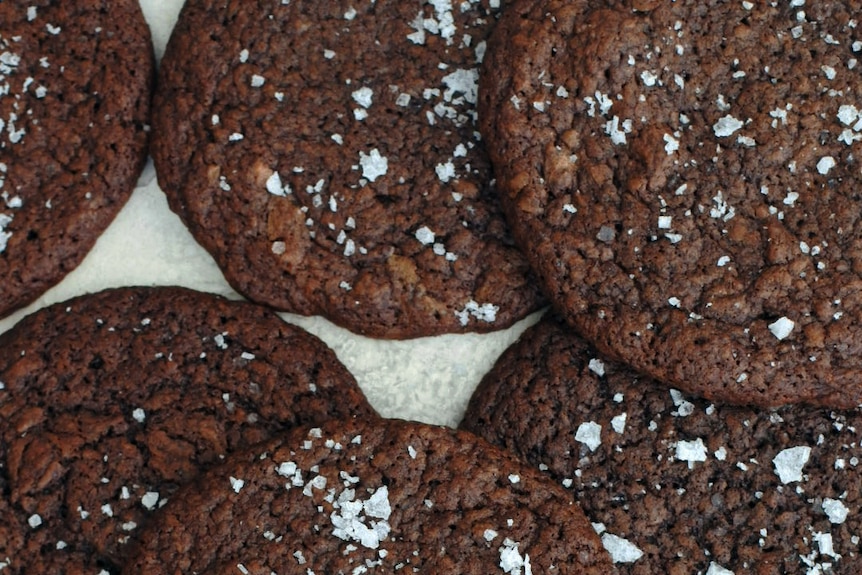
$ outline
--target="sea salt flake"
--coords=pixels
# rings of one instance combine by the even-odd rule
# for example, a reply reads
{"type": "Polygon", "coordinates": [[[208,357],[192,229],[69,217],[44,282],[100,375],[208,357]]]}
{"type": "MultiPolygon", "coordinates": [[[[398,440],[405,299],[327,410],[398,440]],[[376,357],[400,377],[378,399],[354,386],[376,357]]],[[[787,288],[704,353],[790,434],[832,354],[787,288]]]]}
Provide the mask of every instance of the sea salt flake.
{"type": "Polygon", "coordinates": [[[799,482],[803,480],[802,470],[810,456],[811,448],[807,446],[796,446],[798,447],[788,448],[783,450],[776,455],[773,460],[774,470],[783,484],[788,484],[794,482],[799,482]]]}
{"type": "Polygon", "coordinates": [[[847,126],[851,126],[853,124],[859,119],[860,113],[858,109],[853,105],[846,105],[840,105],[837,117],[841,123],[847,126]]]}
{"type": "Polygon", "coordinates": [[[611,138],[611,142],[615,145],[619,145],[626,144],[627,142],[625,126],[621,129],[619,116],[615,116],[605,124],[605,132],[611,138]]]}
{"type": "Polygon", "coordinates": [[[500,566],[504,573],[511,575],[532,575],[532,571],[528,554],[522,557],[518,549],[519,544],[506,537],[499,550],[500,556],[500,566]]]}
{"type": "Polygon", "coordinates": [[[613,563],[634,563],[643,556],[643,552],[633,543],[619,536],[606,532],[601,535],[601,540],[604,548],[610,555],[613,563]]]}
{"type": "Polygon", "coordinates": [[[693,469],[695,462],[703,462],[707,460],[707,448],[700,437],[693,441],[678,441],[676,448],[676,459],[687,462],[689,469],[693,469]]]}
{"type": "Polygon", "coordinates": [[[679,140],[675,138],[669,134],[664,134],[663,139],[666,144],[664,149],[668,155],[671,155],[679,149],[679,140]]]}
{"type": "Polygon", "coordinates": [[[714,562],[711,562],[709,567],[705,575],[734,575],[734,572],[727,569],[714,562]]]}
{"type": "Polygon", "coordinates": [[[141,498],[141,504],[148,510],[154,510],[159,501],[160,492],[147,491],[141,498]]]}
{"type": "Polygon", "coordinates": [[[417,240],[424,245],[432,245],[435,241],[435,233],[426,226],[422,226],[421,228],[417,229],[414,235],[417,240]]]}
{"type": "Polygon", "coordinates": [[[42,518],[37,514],[32,514],[28,519],[28,523],[31,528],[35,529],[42,525],[42,518]]]}
{"type": "Polygon", "coordinates": [[[362,169],[363,177],[372,182],[382,176],[386,175],[388,168],[388,159],[380,154],[378,149],[374,148],[367,155],[360,151],[360,165],[362,169]]]}
{"type": "Polygon", "coordinates": [[[645,86],[650,87],[655,86],[658,80],[658,76],[652,72],[645,70],[640,75],[640,77],[645,86]]]}
{"type": "Polygon", "coordinates": [[[244,486],[245,482],[244,480],[235,478],[232,476],[230,476],[229,479],[231,487],[234,492],[238,494],[244,486]]]}
{"type": "Polygon", "coordinates": [[[713,126],[714,133],[718,137],[728,137],[744,126],[744,123],[730,115],[726,115],[718,120],[713,126]]]}
{"type": "Polygon", "coordinates": [[[822,175],[827,175],[832,168],[836,166],[836,160],[831,156],[823,156],[818,162],[816,166],[818,173],[822,175]]]}
{"type": "Polygon", "coordinates": [[[362,87],[352,93],[352,97],[356,103],[363,107],[367,109],[372,105],[373,99],[373,89],[366,87],[362,87]]]}
{"type": "Polygon", "coordinates": [[[612,418],[611,422],[611,426],[614,431],[619,434],[624,434],[626,424],[627,416],[625,412],[612,418]]]}
{"type": "Polygon", "coordinates": [[[795,322],[786,317],[782,317],[767,326],[770,331],[778,340],[782,340],[788,337],[795,327],[795,322]]]}
{"type": "Polygon", "coordinates": [[[442,82],[447,87],[443,94],[444,100],[451,102],[456,94],[461,94],[468,104],[477,104],[479,71],[475,68],[470,70],[458,69],[442,78],[442,82]]]}
{"type": "Polygon", "coordinates": [[[496,315],[499,310],[499,306],[491,303],[486,303],[480,304],[474,300],[469,300],[462,310],[454,312],[459,321],[462,326],[466,326],[469,322],[470,317],[488,323],[493,323],[496,319],[496,315]]]}
{"type": "Polygon", "coordinates": [[[438,178],[443,182],[446,183],[455,177],[455,168],[454,164],[450,160],[444,164],[439,164],[434,168],[438,178]]]}
{"type": "Polygon", "coordinates": [[[575,439],[585,445],[593,452],[601,445],[601,425],[592,421],[580,423],[575,435],[575,439]]]}
{"type": "Polygon", "coordinates": [[[597,358],[591,358],[588,365],[588,369],[600,377],[603,377],[605,374],[605,366],[602,360],[597,358]]]}
{"type": "Polygon", "coordinates": [[[821,506],[832,524],[843,524],[848,516],[849,514],[849,509],[839,500],[829,498],[825,498],[821,506]]]}

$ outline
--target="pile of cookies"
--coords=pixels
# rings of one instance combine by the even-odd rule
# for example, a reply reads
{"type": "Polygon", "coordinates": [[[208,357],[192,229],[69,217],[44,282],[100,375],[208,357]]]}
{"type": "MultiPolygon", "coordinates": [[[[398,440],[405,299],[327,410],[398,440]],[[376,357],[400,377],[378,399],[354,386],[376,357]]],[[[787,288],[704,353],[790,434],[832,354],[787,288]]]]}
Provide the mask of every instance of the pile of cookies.
{"type": "Polygon", "coordinates": [[[30,302],[77,264],[128,196],[149,150],[170,205],[249,304],[179,288],[123,288],[77,298],[36,312],[0,339],[0,572],[321,574],[391,572],[530,573],[859,573],[862,425],[860,245],[858,148],[862,139],[862,38],[860,1],[699,2],[692,0],[269,0],[257,2],[186,0],[154,84],[152,47],[135,1],[13,2],[0,5],[0,315],[30,302]],[[330,349],[271,310],[322,315],[358,334],[391,339],[505,328],[548,302],[554,309],[504,354],[476,391],[459,431],[379,417],[330,349]]]}

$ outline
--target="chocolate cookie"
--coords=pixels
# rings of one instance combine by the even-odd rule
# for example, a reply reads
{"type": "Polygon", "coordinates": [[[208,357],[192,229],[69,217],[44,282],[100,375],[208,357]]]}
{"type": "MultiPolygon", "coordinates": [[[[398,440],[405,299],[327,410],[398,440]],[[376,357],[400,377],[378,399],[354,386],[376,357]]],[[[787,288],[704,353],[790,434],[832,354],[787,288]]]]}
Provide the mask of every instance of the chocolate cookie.
{"type": "Polygon", "coordinates": [[[117,573],[129,541],[147,521],[151,512],[169,500],[177,488],[229,453],[265,439],[294,426],[317,423],[330,417],[372,419],[377,417],[350,375],[321,341],[262,308],[180,288],[126,288],[78,298],[34,313],[0,338],[0,506],[9,510],[0,514],[0,565],[10,573],[117,573]]]}
{"type": "Polygon", "coordinates": [[[134,575],[157,573],[321,573],[411,572],[480,574],[497,573],[610,573],[611,566],[594,531],[563,489],[508,454],[465,432],[396,420],[339,422],[334,420],[311,430],[298,429],[235,456],[207,474],[195,488],[186,489],[159,512],[139,540],[140,547],[123,573],[134,575]]]}
{"type": "Polygon", "coordinates": [[[861,413],[791,405],[774,410],[716,405],[663,388],[615,362],[606,360],[556,319],[544,319],[504,354],[475,392],[461,426],[511,450],[567,486],[602,535],[602,540],[623,573],[687,575],[814,573],[862,573],[860,554],[862,490],[859,480],[861,413]]]}
{"type": "Polygon", "coordinates": [[[77,266],[129,197],[145,161],[151,85],[154,74],[153,50],[148,29],[138,2],[131,0],[69,0],[64,2],[44,0],[8,0],[0,3],[0,317],[30,303],[77,266]]]}
{"type": "Polygon", "coordinates": [[[599,349],[681,389],[720,401],[775,406],[794,401],[849,409],[862,403],[860,266],[859,173],[862,80],[857,63],[862,41],[856,25],[862,2],[730,2],[705,5],[702,1],[523,1],[506,13],[489,49],[481,87],[483,127],[498,174],[501,195],[514,230],[558,310],[599,349]]]}
{"type": "Polygon", "coordinates": [[[405,338],[451,332],[500,330],[539,307],[541,299],[524,258],[513,246],[492,185],[489,161],[475,126],[478,68],[500,1],[486,0],[459,3],[349,0],[236,3],[196,0],[185,5],[166,51],[154,104],[153,154],[160,184],[196,238],[212,254],[234,288],[253,300],[299,314],[320,314],[358,333],[385,338],[405,338]]]}

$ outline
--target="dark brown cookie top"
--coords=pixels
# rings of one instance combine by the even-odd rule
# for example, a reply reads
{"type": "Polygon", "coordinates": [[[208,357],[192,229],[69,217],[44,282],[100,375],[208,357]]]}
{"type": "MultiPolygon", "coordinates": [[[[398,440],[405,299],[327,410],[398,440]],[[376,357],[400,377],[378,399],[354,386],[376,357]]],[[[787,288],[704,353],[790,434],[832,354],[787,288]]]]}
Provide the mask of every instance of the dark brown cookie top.
{"type": "Polygon", "coordinates": [[[124,573],[135,575],[154,573],[249,573],[254,575],[323,573],[408,572],[481,574],[578,573],[610,573],[611,566],[594,531],[565,490],[523,463],[470,434],[443,428],[395,420],[338,422],[332,419],[320,428],[298,429],[232,457],[162,508],[139,540],[139,548],[124,573]]]}
{"type": "Polygon", "coordinates": [[[179,288],[126,288],[78,298],[37,312],[0,337],[0,504],[12,510],[0,516],[0,560],[13,573],[115,573],[129,542],[148,519],[151,512],[169,500],[179,486],[195,478],[200,470],[221,460],[226,454],[270,437],[290,427],[317,423],[330,417],[372,419],[377,417],[350,374],[319,339],[282,321],[268,309],[179,288]]]}
{"type": "Polygon", "coordinates": [[[602,356],[556,319],[544,319],[507,350],[473,395],[461,426],[517,454],[570,489],[590,520],[602,530],[602,538],[623,573],[650,575],[660,573],[676,575],[707,574],[859,573],[862,495],[859,474],[862,415],[859,410],[841,412],[803,406],[788,406],[774,410],[717,405],[667,389],[602,356]]]}
{"type": "Polygon", "coordinates": [[[378,337],[403,338],[461,331],[489,331],[506,327],[539,307],[541,298],[522,255],[513,246],[491,182],[490,164],[475,125],[478,69],[500,2],[402,2],[394,0],[269,1],[237,4],[199,0],[185,4],[164,57],[154,108],[153,154],[161,186],[196,238],[215,258],[233,287],[253,300],[301,314],[321,314],[355,332],[378,337]]]}
{"type": "Polygon", "coordinates": [[[0,3],[0,317],[29,303],[61,279],[80,262],[129,197],[146,158],[148,117],[154,66],[149,30],[137,1],[71,0],[62,2],[42,0],[8,0],[0,3]]]}
{"type": "Polygon", "coordinates": [[[506,209],[516,234],[555,303],[570,323],[605,352],[680,388],[721,401],[775,406],[795,401],[851,409],[862,402],[859,324],[862,320],[862,302],[859,298],[859,168],[862,80],[857,59],[862,49],[857,20],[862,4],[856,0],[836,2],[726,2],[722,3],[621,1],[602,2],[549,0],[521,2],[506,14],[490,47],[480,90],[483,124],[506,209]]]}

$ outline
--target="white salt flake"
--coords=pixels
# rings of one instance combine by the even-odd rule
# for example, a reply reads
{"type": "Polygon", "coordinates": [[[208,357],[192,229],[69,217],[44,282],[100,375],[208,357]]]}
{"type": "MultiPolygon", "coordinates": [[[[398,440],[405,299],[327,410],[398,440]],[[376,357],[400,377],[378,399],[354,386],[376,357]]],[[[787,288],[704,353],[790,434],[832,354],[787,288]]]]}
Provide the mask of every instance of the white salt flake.
{"type": "Polygon", "coordinates": [[[823,156],[818,162],[816,166],[818,173],[822,175],[827,175],[830,170],[836,166],[836,160],[831,156],[823,156]]]}
{"type": "Polygon", "coordinates": [[[230,475],[229,479],[231,487],[234,492],[238,494],[244,486],[245,483],[244,480],[235,478],[230,475]]]}
{"type": "Polygon", "coordinates": [[[441,181],[445,183],[449,181],[455,177],[455,168],[454,164],[450,160],[444,164],[439,164],[435,167],[435,171],[438,177],[441,181]]]}
{"type": "Polygon", "coordinates": [[[507,537],[499,549],[500,557],[500,566],[504,573],[511,575],[532,575],[531,565],[530,564],[529,555],[521,556],[518,547],[520,545],[507,537]]]}
{"type": "Polygon", "coordinates": [[[821,506],[832,524],[843,524],[848,516],[849,514],[849,509],[839,500],[829,498],[825,498],[821,506]]]}
{"type": "Polygon", "coordinates": [[[714,133],[718,137],[727,137],[731,135],[741,128],[744,124],[743,122],[729,115],[726,115],[718,120],[713,126],[714,133]]]}
{"type": "Polygon", "coordinates": [[[693,469],[695,462],[703,462],[707,460],[707,448],[700,437],[693,441],[678,441],[676,448],[676,459],[687,462],[689,469],[693,469]]]}
{"type": "Polygon", "coordinates": [[[589,370],[593,372],[600,377],[603,377],[605,374],[605,366],[602,360],[597,358],[591,358],[588,365],[589,370]]]}
{"type": "Polygon", "coordinates": [[[669,134],[664,134],[663,139],[666,144],[664,149],[668,155],[671,155],[679,149],[679,140],[675,138],[669,134]]]}
{"type": "Polygon", "coordinates": [[[578,428],[575,435],[575,439],[585,445],[593,452],[601,445],[601,425],[595,422],[592,421],[581,423],[578,428]]]}
{"type": "Polygon", "coordinates": [[[148,510],[154,510],[159,501],[160,492],[154,492],[150,491],[145,493],[141,498],[141,504],[148,510]]]}
{"type": "Polygon", "coordinates": [[[613,563],[633,563],[638,560],[643,556],[643,552],[635,545],[626,539],[610,533],[603,533],[601,536],[603,546],[610,555],[613,563]]]}
{"type": "Polygon", "coordinates": [[[42,525],[42,518],[37,514],[32,514],[28,519],[28,523],[31,528],[35,529],[42,525]]]}
{"type": "Polygon", "coordinates": [[[360,165],[362,168],[363,177],[372,182],[382,176],[386,175],[388,168],[388,161],[386,157],[382,156],[377,148],[373,148],[367,155],[360,151],[360,165]]]}
{"type": "Polygon", "coordinates": [[[734,572],[727,569],[714,562],[711,562],[709,567],[705,575],[734,575],[734,572]]]}
{"type": "Polygon", "coordinates": [[[363,107],[367,109],[372,105],[373,99],[373,89],[366,87],[362,87],[352,93],[352,97],[356,103],[363,107]]]}
{"type": "Polygon", "coordinates": [[[426,226],[422,226],[421,228],[417,229],[414,235],[417,240],[424,245],[432,245],[435,241],[435,233],[426,226]]]}
{"type": "Polygon", "coordinates": [[[789,336],[795,326],[795,322],[786,317],[782,317],[767,326],[770,331],[778,340],[782,340],[789,336]]]}
{"type": "Polygon", "coordinates": [[[380,486],[363,504],[363,508],[367,516],[385,520],[388,520],[391,514],[391,507],[388,495],[388,490],[387,486],[380,486]]]}
{"type": "Polygon", "coordinates": [[[840,105],[837,117],[841,123],[847,126],[853,125],[860,117],[860,111],[853,105],[846,105],[840,105]]]}
{"type": "Polygon", "coordinates": [[[655,86],[658,80],[658,76],[652,72],[645,70],[640,75],[640,77],[645,86],[650,87],[655,86]]]}
{"type": "Polygon", "coordinates": [[[624,434],[626,424],[627,416],[625,412],[612,418],[611,422],[611,426],[617,434],[624,434]]]}
{"type": "Polygon", "coordinates": [[[256,88],[262,87],[265,83],[265,78],[260,75],[255,74],[251,76],[251,81],[250,83],[251,87],[256,88]]]}
{"type": "Polygon", "coordinates": [[[774,470],[783,484],[788,484],[792,482],[798,482],[803,480],[802,469],[807,462],[810,456],[811,448],[807,446],[799,446],[785,449],[778,453],[773,460],[774,470]]]}
{"type": "Polygon", "coordinates": [[[615,145],[621,145],[627,143],[625,123],[621,128],[619,116],[613,116],[605,125],[605,133],[611,138],[611,142],[615,145]]]}
{"type": "Polygon", "coordinates": [[[146,415],[144,410],[140,408],[133,409],[132,415],[133,419],[139,423],[143,423],[146,419],[146,415]]]}
{"type": "Polygon", "coordinates": [[[489,303],[480,304],[474,300],[468,301],[463,310],[454,312],[462,326],[467,326],[470,317],[489,323],[493,323],[496,319],[496,315],[499,310],[499,306],[489,303]]]}
{"type": "Polygon", "coordinates": [[[443,77],[442,82],[447,88],[443,94],[444,100],[451,102],[456,94],[462,94],[467,103],[472,104],[477,104],[478,86],[478,80],[479,76],[477,68],[468,70],[458,69],[453,72],[443,77]]]}

